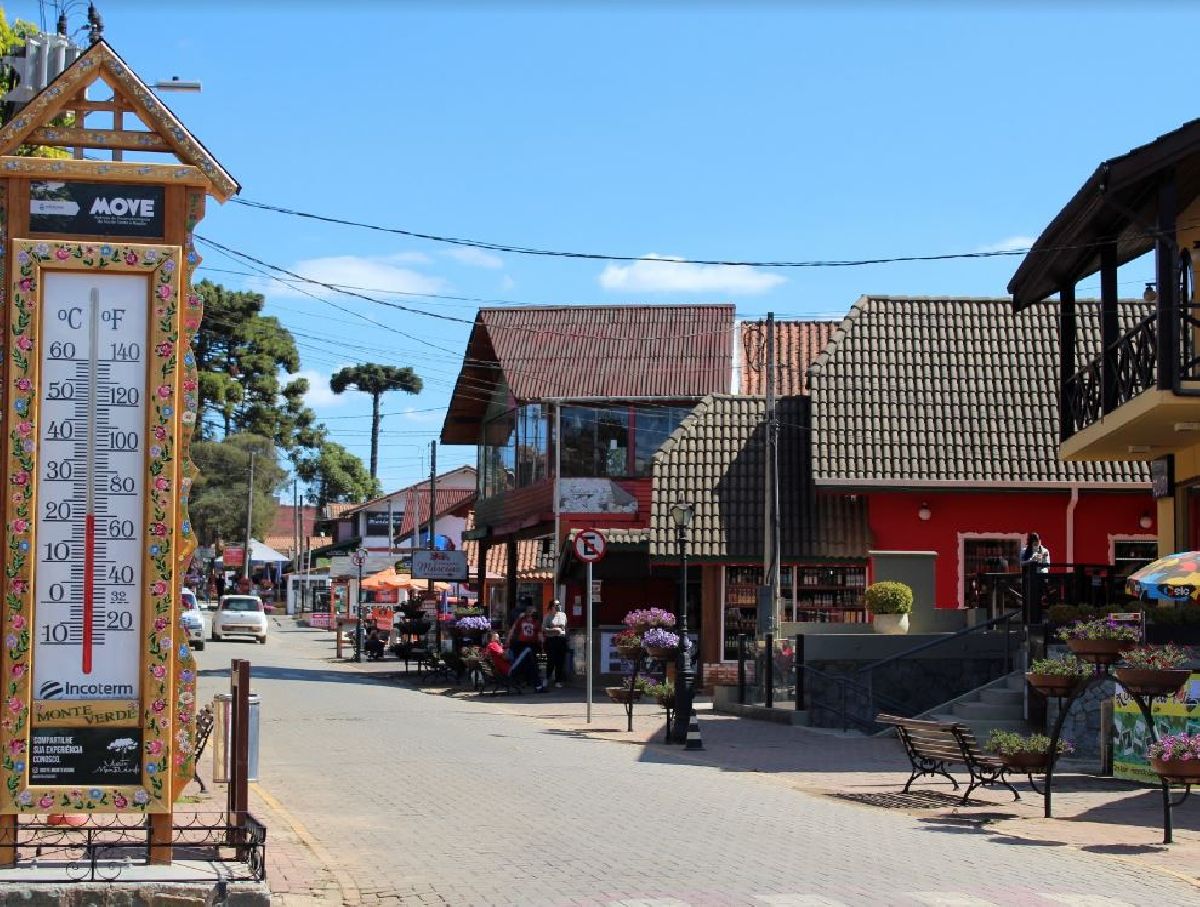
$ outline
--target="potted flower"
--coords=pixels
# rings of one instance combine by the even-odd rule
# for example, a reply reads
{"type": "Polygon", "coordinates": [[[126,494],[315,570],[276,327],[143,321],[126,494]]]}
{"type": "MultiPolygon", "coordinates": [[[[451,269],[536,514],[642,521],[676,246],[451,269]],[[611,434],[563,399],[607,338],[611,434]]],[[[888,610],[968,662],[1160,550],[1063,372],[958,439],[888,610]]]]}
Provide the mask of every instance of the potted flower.
{"type": "MultiPolygon", "coordinates": [[[[994,730],[988,739],[987,748],[996,753],[1000,761],[1010,768],[1027,773],[1044,772],[1049,768],[1051,761],[1051,739],[1043,734],[1034,734],[1027,736],[1008,731],[994,730]]],[[[1059,740],[1057,751],[1058,756],[1067,755],[1075,751],[1070,741],[1059,740]]]]}
{"type": "Polygon", "coordinates": [[[1060,697],[1069,695],[1076,685],[1089,671],[1089,666],[1081,662],[1073,655],[1068,655],[1063,658],[1046,658],[1034,660],[1030,665],[1026,677],[1028,683],[1044,695],[1060,697]]]}
{"type": "Polygon", "coordinates": [[[621,686],[606,687],[605,691],[611,701],[618,704],[627,705],[631,702],[635,703],[640,701],[643,691],[642,685],[635,684],[632,688],[627,683],[621,686]]]}
{"type": "Polygon", "coordinates": [[[881,581],[867,587],[864,594],[865,603],[873,616],[873,627],[876,633],[895,635],[908,633],[909,615],[912,610],[913,594],[911,587],[903,583],[892,581],[881,581]]]}
{"type": "Polygon", "coordinates": [[[629,629],[640,635],[651,629],[657,628],[668,629],[673,628],[677,622],[675,616],[672,612],[656,607],[645,609],[636,609],[627,613],[623,620],[624,625],[629,629]]]}
{"type": "Polygon", "coordinates": [[[680,635],[660,627],[654,627],[644,632],[641,639],[641,644],[652,658],[662,659],[673,658],[680,645],[680,635]]]}
{"type": "Polygon", "coordinates": [[[1151,743],[1146,753],[1152,769],[1164,779],[1195,783],[1200,781],[1200,733],[1192,734],[1181,733],[1165,735],[1160,741],[1151,743]]]}
{"type": "Polygon", "coordinates": [[[1139,641],[1139,630],[1134,626],[1117,622],[1110,617],[1087,621],[1079,621],[1059,631],[1059,638],[1066,642],[1069,649],[1083,660],[1098,664],[1111,664],[1118,660],[1121,653],[1133,648],[1139,641]]]}
{"type": "Polygon", "coordinates": [[[1122,654],[1121,665],[1114,670],[1118,681],[1130,694],[1146,696],[1164,696],[1174,694],[1187,680],[1191,672],[1181,666],[1188,662],[1191,656],[1187,649],[1171,644],[1160,646],[1151,646],[1132,649],[1122,654]]]}
{"type": "Polygon", "coordinates": [[[668,680],[661,683],[650,683],[643,687],[643,692],[648,696],[652,697],[663,709],[673,709],[675,692],[673,683],[668,680]]]}
{"type": "Polygon", "coordinates": [[[640,661],[643,654],[641,636],[635,631],[630,628],[617,634],[613,640],[613,644],[625,661],[640,661]]]}
{"type": "Polygon", "coordinates": [[[462,641],[481,639],[482,635],[490,631],[492,627],[490,619],[482,615],[462,616],[455,622],[454,627],[462,641]]]}

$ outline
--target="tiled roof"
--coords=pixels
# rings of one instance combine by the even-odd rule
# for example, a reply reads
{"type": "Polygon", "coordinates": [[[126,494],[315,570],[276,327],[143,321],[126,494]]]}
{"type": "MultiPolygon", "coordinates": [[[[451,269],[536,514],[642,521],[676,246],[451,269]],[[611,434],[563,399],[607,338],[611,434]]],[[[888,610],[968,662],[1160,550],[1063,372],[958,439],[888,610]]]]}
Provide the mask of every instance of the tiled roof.
{"type": "MultiPolygon", "coordinates": [[[[277,504],[276,511],[273,522],[267,533],[272,537],[285,536],[291,540],[294,533],[294,526],[293,522],[294,508],[289,504],[277,504]]],[[[303,535],[311,535],[316,517],[316,507],[309,505],[302,505],[300,509],[302,522],[301,531],[303,535]]]]}
{"type": "MultiPolygon", "coordinates": [[[[776,322],[776,396],[808,395],[806,375],[807,370],[825,348],[830,338],[841,322],[832,320],[776,322]]],[[[740,323],[739,350],[741,365],[738,381],[740,394],[761,395],[766,394],[766,321],[753,321],[740,323]]]]}
{"type": "Polygon", "coordinates": [[[648,396],[690,398],[728,391],[732,365],[734,309],[733,305],[643,305],[487,308],[479,309],[442,431],[443,444],[475,444],[488,397],[501,379],[505,380],[516,400],[537,400],[552,397],[629,397],[648,396]]]}
{"type": "MultiPolygon", "coordinates": [[[[1015,315],[1009,299],[862,297],[854,306],[810,372],[815,480],[820,484],[927,483],[1026,484],[1081,482],[1125,484],[1148,482],[1147,464],[1127,462],[1062,462],[1058,456],[1058,306],[1042,305],[1015,315]]],[[[1080,365],[1099,348],[1098,303],[1083,300],[1077,304],[1080,365]]],[[[1123,332],[1148,310],[1140,301],[1120,306],[1123,332]]]]}
{"type": "MultiPolygon", "coordinates": [[[[407,499],[415,491],[428,495],[428,479],[422,481],[395,491],[379,495],[362,503],[350,505],[344,510],[340,514],[366,509],[392,498],[399,503],[407,499]]],[[[462,465],[437,475],[436,480],[439,484],[445,482],[451,477],[469,474],[474,488],[475,468],[468,465],[462,465]]],[[[438,491],[450,489],[448,483],[438,491]]]]}
{"type": "MultiPolygon", "coordinates": [[[[541,538],[517,540],[517,581],[553,581],[553,569],[543,565],[541,555],[542,547],[541,538]]],[[[490,546],[487,552],[487,562],[486,569],[488,573],[502,578],[506,576],[507,566],[507,556],[505,544],[490,546]]],[[[466,553],[472,579],[478,576],[479,541],[464,539],[462,549],[466,553]]]]}
{"type": "MultiPolygon", "coordinates": [[[[265,536],[264,543],[270,547],[283,554],[291,555],[295,540],[292,534],[272,534],[265,536]]],[[[310,535],[308,539],[308,546],[312,551],[323,547],[332,541],[331,537],[322,535],[310,535]]]]}
{"type": "MultiPolygon", "coordinates": [[[[426,482],[426,487],[415,487],[409,490],[402,524],[399,530],[399,536],[405,536],[429,522],[429,490],[426,482]]],[[[475,489],[447,489],[437,488],[436,493],[436,516],[441,517],[460,509],[474,501],[476,494],[475,489]]]]}
{"type": "Polygon", "coordinates": [[[351,503],[337,502],[325,504],[322,511],[322,519],[326,520],[335,519],[350,510],[357,508],[359,505],[351,503]]]}
{"type": "MultiPolygon", "coordinates": [[[[762,560],[765,513],[765,401],[763,397],[711,396],[705,399],[668,439],[654,457],[650,544],[650,558],[675,559],[676,553],[675,527],[669,510],[680,499],[692,502],[697,507],[690,532],[689,554],[700,559],[762,560]]],[[[781,537],[782,556],[791,561],[865,557],[869,544],[864,498],[839,493],[818,494],[812,484],[808,430],[808,398],[789,397],[778,400],[781,537]]]]}

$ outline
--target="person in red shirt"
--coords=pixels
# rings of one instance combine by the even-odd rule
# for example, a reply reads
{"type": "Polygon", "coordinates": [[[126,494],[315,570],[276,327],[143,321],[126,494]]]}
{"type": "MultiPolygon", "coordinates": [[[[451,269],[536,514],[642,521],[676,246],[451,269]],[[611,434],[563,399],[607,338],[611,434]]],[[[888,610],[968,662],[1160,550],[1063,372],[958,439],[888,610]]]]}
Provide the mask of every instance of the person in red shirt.
{"type": "Polygon", "coordinates": [[[489,640],[482,653],[486,657],[490,659],[498,675],[507,677],[512,666],[505,654],[504,648],[500,642],[500,633],[492,632],[489,636],[489,640]]]}
{"type": "Polygon", "coordinates": [[[541,681],[537,665],[536,656],[540,647],[542,631],[536,608],[531,606],[514,622],[508,637],[509,648],[513,653],[513,667],[517,674],[535,687],[535,692],[542,692],[545,688],[541,681]]]}

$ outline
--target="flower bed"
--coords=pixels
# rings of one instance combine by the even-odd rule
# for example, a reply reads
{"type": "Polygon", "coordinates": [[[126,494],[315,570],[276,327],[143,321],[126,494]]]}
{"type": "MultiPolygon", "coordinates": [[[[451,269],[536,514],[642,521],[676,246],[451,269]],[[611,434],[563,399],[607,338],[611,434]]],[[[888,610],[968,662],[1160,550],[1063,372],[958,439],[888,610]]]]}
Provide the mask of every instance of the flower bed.
{"type": "Polygon", "coordinates": [[[1147,751],[1147,756],[1153,770],[1165,778],[1193,781],[1200,779],[1200,733],[1192,734],[1180,733],[1166,735],[1159,741],[1151,743],[1147,751]]]}

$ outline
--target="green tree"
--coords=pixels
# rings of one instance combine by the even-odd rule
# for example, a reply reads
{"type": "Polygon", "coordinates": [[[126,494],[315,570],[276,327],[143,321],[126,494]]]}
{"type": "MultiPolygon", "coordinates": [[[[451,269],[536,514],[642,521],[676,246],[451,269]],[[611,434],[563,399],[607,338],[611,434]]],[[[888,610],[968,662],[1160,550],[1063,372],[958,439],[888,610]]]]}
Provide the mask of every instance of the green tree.
{"type": "Polygon", "coordinates": [[[276,446],[271,438],[249,434],[235,434],[218,441],[199,441],[192,445],[192,457],[199,472],[190,497],[189,510],[192,523],[199,545],[213,545],[219,541],[240,542],[244,540],[246,528],[247,489],[251,451],[255,453],[252,519],[252,534],[261,539],[273,521],[277,505],[276,496],[286,482],[287,474],[277,461],[276,446]]]}
{"type": "Polygon", "coordinates": [[[331,377],[330,388],[336,394],[340,394],[349,387],[372,396],[370,474],[373,479],[378,476],[378,439],[381,420],[380,399],[384,393],[399,390],[415,395],[422,390],[423,384],[412,368],[384,365],[373,363],[365,363],[341,369],[331,377]]]}
{"type": "Polygon", "coordinates": [[[361,503],[382,493],[379,481],[369,474],[361,459],[336,442],[326,441],[321,446],[318,454],[299,460],[296,469],[298,476],[309,485],[311,497],[319,508],[334,502],[361,503]]]}
{"type": "Polygon", "coordinates": [[[200,437],[209,440],[246,432],[271,438],[296,463],[301,449],[316,449],[326,436],[311,409],[304,405],[304,395],[310,387],[306,379],[296,378],[284,385],[281,375],[299,371],[300,360],[294,337],[275,317],[261,315],[265,299],[258,293],[233,291],[204,279],[195,287],[204,304],[204,317],[195,345],[199,382],[200,437]]]}

